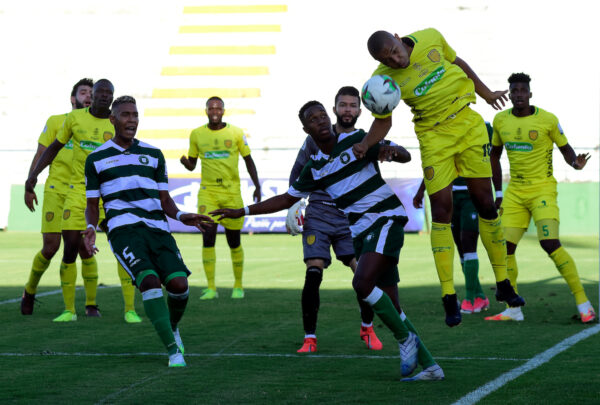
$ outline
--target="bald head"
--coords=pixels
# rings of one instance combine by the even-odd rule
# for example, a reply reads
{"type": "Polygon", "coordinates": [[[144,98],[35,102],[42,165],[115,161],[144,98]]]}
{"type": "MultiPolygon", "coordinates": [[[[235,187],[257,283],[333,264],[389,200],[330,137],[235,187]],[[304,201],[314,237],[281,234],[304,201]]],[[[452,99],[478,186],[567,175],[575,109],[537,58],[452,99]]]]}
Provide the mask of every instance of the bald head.
{"type": "Polygon", "coordinates": [[[376,31],[369,37],[367,45],[369,52],[373,58],[377,59],[377,55],[379,55],[382,50],[387,42],[393,40],[394,36],[390,33],[386,31],[376,31]]]}

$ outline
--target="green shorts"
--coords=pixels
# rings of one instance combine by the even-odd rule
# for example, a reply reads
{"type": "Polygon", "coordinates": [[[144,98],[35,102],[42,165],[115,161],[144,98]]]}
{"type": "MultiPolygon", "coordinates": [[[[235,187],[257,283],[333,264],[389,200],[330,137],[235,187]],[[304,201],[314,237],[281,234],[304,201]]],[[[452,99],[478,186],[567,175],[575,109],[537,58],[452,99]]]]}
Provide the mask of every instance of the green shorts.
{"type": "Polygon", "coordinates": [[[143,225],[135,225],[114,229],[108,236],[109,244],[116,258],[131,277],[133,281],[138,287],[145,276],[152,274],[156,275],[163,284],[167,284],[172,278],[180,276],[186,277],[192,274],[185,265],[175,241],[171,234],[163,231],[152,229],[143,225]]]}
{"type": "Polygon", "coordinates": [[[404,240],[404,224],[406,221],[399,218],[382,218],[374,223],[374,225],[358,236],[354,238],[353,243],[356,257],[359,261],[361,255],[368,252],[375,252],[393,258],[395,263],[380,276],[376,283],[377,287],[383,287],[395,285],[400,281],[397,264],[399,256],[404,240]]]}

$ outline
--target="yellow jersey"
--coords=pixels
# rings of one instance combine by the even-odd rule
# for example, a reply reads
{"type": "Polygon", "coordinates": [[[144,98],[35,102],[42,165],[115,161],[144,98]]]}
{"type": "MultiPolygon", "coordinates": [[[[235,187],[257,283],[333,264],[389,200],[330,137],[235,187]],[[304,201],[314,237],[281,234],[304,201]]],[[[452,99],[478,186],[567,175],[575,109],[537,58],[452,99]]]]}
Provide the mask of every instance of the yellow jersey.
{"type": "Polygon", "coordinates": [[[202,186],[221,186],[229,188],[235,188],[239,190],[240,186],[240,181],[238,167],[239,155],[246,158],[251,152],[242,129],[226,123],[224,128],[217,130],[211,130],[206,124],[193,130],[190,135],[189,158],[201,158],[201,182],[202,186]]]}
{"type": "MultiPolygon", "coordinates": [[[[52,162],[49,168],[49,174],[45,184],[45,192],[51,190],[63,194],[67,194],[69,182],[71,175],[71,167],[73,151],[73,145],[70,140],[63,147],[52,162]]],[[[38,139],[38,143],[47,148],[55,140],[57,135],[63,124],[65,119],[68,114],[54,115],[49,117],[43,130],[38,139]]]]}
{"type": "MultiPolygon", "coordinates": [[[[469,103],[475,103],[476,99],[474,83],[459,66],[453,64],[456,58],[456,52],[448,44],[440,32],[432,28],[415,32],[405,37],[411,40],[414,44],[410,59],[410,65],[403,69],[394,69],[382,64],[378,66],[373,75],[387,75],[393,78],[400,87],[402,100],[411,108],[416,133],[427,129],[445,120],[469,103]]],[[[376,117],[385,118],[392,113],[383,116],[372,114],[376,117]]]]}
{"type": "Polygon", "coordinates": [[[493,123],[493,131],[492,146],[505,146],[510,165],[511,182],[523,184],[534,184],[546,182],[556,182],[553,173],[553,144],[562,147],[568,143],[556,116],[540,108],[532,106],[533,114],[523,117],[517,117],[512,114],[512,108],[496,114],[493,123]]]}
{"type": "Polygon", "coordinates": [[[87,156],[98,147],[113,137],[115,129],[108,118],[98,118],[93,116],[89,111],[89,107],[85,108],[74,110],[66,116],[62,129],[58,132],[57,137],[58,141],[65,144],[71,140],[73,145],[72,172],[69,184],[84,192],[85,194],[85,180],[84,169],[87,156]]]}

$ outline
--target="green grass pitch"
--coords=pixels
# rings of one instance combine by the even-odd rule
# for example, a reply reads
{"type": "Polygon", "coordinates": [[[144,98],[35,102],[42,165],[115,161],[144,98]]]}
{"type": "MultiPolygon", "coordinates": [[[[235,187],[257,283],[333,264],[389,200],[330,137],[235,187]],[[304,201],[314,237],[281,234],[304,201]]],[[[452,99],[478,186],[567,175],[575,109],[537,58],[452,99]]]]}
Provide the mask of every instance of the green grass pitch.
{"type": "MultiPolygon", "coordinates": [[[[317,334],[319,351],[312,357],[295,353],[303,339],[300,298],[305,273],[300,238],[287,235],[243,235],[245,258],[244,286],[247,298],[240,300],[229,299],[233,282],[229,251],[223,234],[217,238],[217,284],[221,298],[208,302],[197,299],[205,283],[201,260],[201,235],[175,235],[186,263],[192,272],[190,302],[179,328],[186,348],[187,369],[167,369],[167,356],[143,310],[140,294],[136,293],[136,307],[144,322],[128,326],[122,319],[122,302],[115,262],[103,234],[98,237],[100,283],[106,287],[98,290],[98,301],[103,317],[89,320],[84,315],[84,290],[77,290],[78,322],[55,325],[51,320],[63,310],[61,293],[40,296],[33,316],[21,316],[18,303],[34,254],[41,248],[41,236],[36,233],[0,232],[0,320],[3,328],[0,340],[0,403],[165,404],[284,404],[309,403],[360,404],[450,404],[577,333],[597,326],[580,324],[571,294],[552,263],[533,238],[524,238],[517,251],[519,267],[519,291],[527,301],[524,323],[488,323],[482,317],[502,311],[503,307],[493,299],[494,278],[484,250],[480,245],[480,281],[493,304],[487,314],[464,315],[461,326],[450,329],[445,325],[438,280],[433,263],[428,235],[408,234],[400,259],[400,303],[446,374],[445,382],[400,383],[398,349],[392,335],[377,318],[374,326],[385,347],[379,352],[368,351],[358,337],[360,321],[356,299],[351,288],[351,272],[336,261],[324,274],[317,334]]],[[[538,367],[514,379],[482,399],[482,404],[585,404],[600,403],[600,333],[579,342],[538,367]]],[[[594,237],[566,237],[561,240],[578,265],[579,273],[593,306],[598,310],[598,236],[594,237]]],[[[59,253],[42,279],[38,294],[59,289],[59,253]]],[[[459,297],[464,296],[464,279],[456,257],[454,276],[459,297]]]]}

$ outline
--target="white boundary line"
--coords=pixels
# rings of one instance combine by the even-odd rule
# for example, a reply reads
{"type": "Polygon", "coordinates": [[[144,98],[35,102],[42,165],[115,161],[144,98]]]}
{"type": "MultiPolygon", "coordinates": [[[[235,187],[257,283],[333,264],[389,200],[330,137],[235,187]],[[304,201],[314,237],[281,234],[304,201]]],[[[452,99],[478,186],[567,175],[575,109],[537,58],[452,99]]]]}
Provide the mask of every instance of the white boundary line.
{"type": "Polygon", "coordinates": [[[453,405],[467,405],[474,404],[489,394],[505,385],[509,382],[549,361],[558,354],[570,348],[580,341],[600,332],[600,325],[596,325],[565,339],[549,349],[535,356],[529,360],[525,364],[507,372],[501,375],[497,378],[480,387],[456,401],[453,405]]]}
{"type": "MultiPolygon", "coordinates": [[[[61,288],[57,290],[53,290],[35,294],[36,297],[41,297],[59,294],[63,293],[62,292],[61,288]]],[[[2,301],[0,301],[0,305],[20,302],[22,298],[18,297],[19,298],[10,299],[2,301]]],[[[117,287],[116,285],[101,285],[103,286],[98,286],[98,289],[106,288],[110,288],[117,287]]],[[[78,286],[78,287],[76,287],[76,291],[84,288],[82,286],[78,286]]]]}
{"type": "MultiPolygon", "coordinates": [[[[399,359],[399,356],[379,355],[313,355],[285,353],[219,353],[186,353],[184,357],[211,357],[215,358],[222,357],[251,357],[274,358],[307,358],[328,359],[332,358],[337,359],[399,359]]],[[[0,357],[26,357],[43,356],[104,357],[144,357],[149,356],[166,357],[166,353],[139,352],[137,353],[96,353],[76,352],[72,353],[62,352],[43,351],[35,353],[22,353],[10,352],[0,353],[0,357]]],[[[531,359],[508,358],[492,357],[436,357],[435,360],[450,360],[459,361],[463,360],[498,361],[504,361],[521,362],[530,361],[531,359]]]]}

